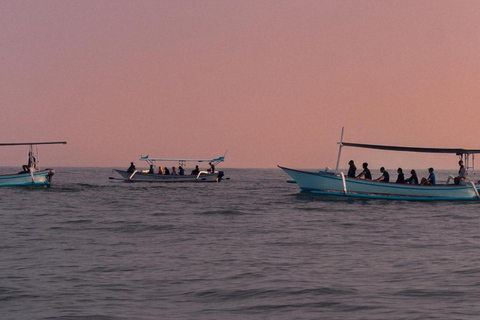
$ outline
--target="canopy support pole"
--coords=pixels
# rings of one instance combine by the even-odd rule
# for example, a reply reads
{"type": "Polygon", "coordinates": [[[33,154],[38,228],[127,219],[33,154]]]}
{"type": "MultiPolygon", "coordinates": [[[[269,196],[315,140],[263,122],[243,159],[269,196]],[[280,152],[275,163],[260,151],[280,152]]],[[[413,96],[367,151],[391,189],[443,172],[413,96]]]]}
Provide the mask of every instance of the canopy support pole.
{"type": "Polygon", "coordinates": [[[340,142],[338,143],[339,145],[339,150],[337,160],[335,171],[338,172],[339,166],[343,144],[344,127],[342,127],[340,142]]]}

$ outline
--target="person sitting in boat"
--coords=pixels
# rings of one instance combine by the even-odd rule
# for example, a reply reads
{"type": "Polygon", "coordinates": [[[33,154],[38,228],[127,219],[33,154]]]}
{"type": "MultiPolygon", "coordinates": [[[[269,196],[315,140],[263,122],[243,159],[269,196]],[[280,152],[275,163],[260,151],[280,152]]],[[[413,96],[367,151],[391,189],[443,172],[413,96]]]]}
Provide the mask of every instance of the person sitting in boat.
{"type": "Polygon", "coordinates": [[[380,171],[383,174],[378,178],[376,180],[376,181],[381,182],[389,182],[389,173],[384,169],[386,168],[382,167],[381,166],[380,171]]]}
{"type": "Polygon", "coordinates": [[[154,168],[152,164],[151,163],[149,170],[148,174],[149,173],[150,174],[154,174],[154,168]]]}
{"type": "Polygon", "coordinates": [[[164,171],[164,175],[170,175],[170,171],[169,171],[168,167],[165,167],[164,171]]]}
{"type": "Polygon", "coordinates": [[[428,178],[422,178],[420,185],[434,186],[436,183],[436,178],[434,172],[434,167],[433,169],[432,167],[428,169],[429,174],[428,178]]]}
{"type": "Polygon", "coordinates": [[[397,178],[396,183],[401,183],[401,184],[405,183],[405,180],[403,170],[402,168],[398,168],[397,171],[398,175],[397,178]]]}
{"type": "Polygon", "coordinates": [[[368,168],[368,162],[367,164],[366,162],[362,164],[363,170],[357,177],[357,178],[361,178],[364,177],[364,179],[368,180],[372,180],[372,178],[370,170],[368,168]]]}
{"type": "Polygon", "coordinates": [[[158,174],[161,175],[163,175],[164,174],[162,166],[159,166],[158,174]]]}
{"type": "Polygon", "coordinates": [[[180,166],[178,167],[179,171],[179,175],[182,175],[183,177],[184,173],[184,170],[182,166],[180,166]]]}
{"type": "Polygon", "coordinates": [[[460,183],[466,179],[467,173],[466,169],[464,166],[463,160],[460,160],[458,163],[460,167],[459,169],[458,176],[454,178],[454,181],[455,185],[459,185],[460,183]]]}
{"type": "Polygon", "coordinates": [[[415,170],[413,169],[410,171],[411,175],[406,181],[408,184],[418,185],[419,183],[417,175],[415,170]]]}
{"type": "Polygon", "coordinates": [[[192,170],[191,175],[198,175],[200,171],[199,172],[199,168],[198,165],[196,165],[194,170],[192,170]]]}
{"type": "Polygon", "coordinates": [[[177,174],[176,170],[174,166],[172,166],[172,175],[177,175],[177,174]]]}
{"type": "Polygon", "coordinates": [[[347,163],[349,164],[349,169],[347,175],[347,177],[355,178],[356,174],[356,167],[353,160],[351,160],[347,163]]]}
{"type": "Polygon", "coordinates": [[[136,169],[135,164],[134,166],[134,162],[131,162],[130,166],[127,170],[127,173],[133,173],[136,169]]]}

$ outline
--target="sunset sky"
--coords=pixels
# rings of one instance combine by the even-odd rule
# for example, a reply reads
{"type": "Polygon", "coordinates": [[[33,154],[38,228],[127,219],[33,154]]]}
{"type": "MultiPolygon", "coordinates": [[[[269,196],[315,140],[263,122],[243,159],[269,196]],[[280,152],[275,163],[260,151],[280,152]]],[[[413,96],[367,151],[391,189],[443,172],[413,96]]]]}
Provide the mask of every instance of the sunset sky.
{"type": "MultiPolygon", "coordinates": [[[[40,147],[42,166],[83,166],[124,167],[146,154],[155,157],[217,157],[229,149],[224,167],[273,167],[277,164],[301,168],[322,168],[335,165],[341,128],[345,127],[345,141],[367,143],[435,147],[480,148],[478,129],[480,125],[480,1],[288,1],[274,0],[134,1],[108,0],[36,1],[6,0],[0,2],[0,142],[67,140],[68,145],[40,147]]],[[[457,157],[344,149],[343,167],[351,157],[358,163],[366,161],[373,167],[456,168],[457,157]]],[[[0,148],[0,166],[19,165],[26,161],[27,148],[0,148]]]]}

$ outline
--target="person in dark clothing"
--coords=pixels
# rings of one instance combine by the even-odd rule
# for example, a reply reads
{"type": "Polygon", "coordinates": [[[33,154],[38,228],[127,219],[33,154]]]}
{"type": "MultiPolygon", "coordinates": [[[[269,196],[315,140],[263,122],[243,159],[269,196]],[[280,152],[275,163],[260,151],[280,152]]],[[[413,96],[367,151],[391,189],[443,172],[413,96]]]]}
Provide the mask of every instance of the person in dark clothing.
{"type": "Polygon", "coordinates": [[[194,170],[192,170],[191,175],[198,175],[200,171],[199,172],[199,168],[197,164],[194,170]]]}
{"type": "Polygon", "coordinates": [[[362,164],[363,170],[357,177],[358,178],[360,178],[364,177],[364,179],[369,180],[373,179],[372,178],[370,170],[368,168],[368,162],[367,164],[366,162],[362,164]]]}
{"type": "Polygon", "coordinates": [[[210,167],[209,170],[212,174],[213,173],[215,172],[215,167],[213,163],[211,162],[209,162],[210,167]]]}
{"type": "Polygon", "coordinates": [[[381,182],[389,182],[389,173],[384,169],[386,168],[382,167],[381,166],[380,171],[382,173],[382,177],[381,175],[380,177],[376,179],[376,181],[381,182]]]}
{"type": "Polygon", "coordinates": [[[347,177],[355,178],[356,174],[356,167],[353,160],[351,160],[347,163],[349,164],[349,168],[348,172],[347,177]]]}
{"type": "Polygon", "coordinates": [[[166,168],[165,166],[164,175],[170,175],[170,172],[167,166],[166,168]]]}
{"type": "Polygon", "coordinates": [[[131,164],[129,168],[127,170],[128,173],[133,173],[136,169],[136,168],[133,162],[131,162],[131,164]]]}
{"type": "Polygon", "coordinates": [[[182,166],[180,166],[178,167],[179,171],[179,175],[182,175],[183,177],[184,173],[184,170],[182,166]]]}
{"type": "Polygon", "coordinates": [[[397,183],[401,183],[401,184],[405,183],[405,180],[403,170],[402,168],[398,168],[397,170],[398,176],[396,182],[397,183]]]}
{"type": "Polygon", "coordinates": [[[147,173],[151,174],[154,174],[154,169],[153,165],[150,165],[149,172],[147,173]]]}
{"type": "Polygon", "coordinates": [[[410,171],[411,175],[406,181],[408,184],[418,185],[419,183],[417,175],[415,170],[413,169],[410,171]]]}

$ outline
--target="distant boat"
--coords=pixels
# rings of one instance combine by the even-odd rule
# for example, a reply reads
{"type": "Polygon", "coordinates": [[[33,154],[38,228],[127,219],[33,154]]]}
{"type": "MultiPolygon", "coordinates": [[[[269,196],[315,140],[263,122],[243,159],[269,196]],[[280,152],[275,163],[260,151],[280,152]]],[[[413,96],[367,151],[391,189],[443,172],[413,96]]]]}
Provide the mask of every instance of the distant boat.
{"type": "Polygon", "coordinates": [[[29,151],[28,164],[23,165],[23,171],[16,173],[0,175],[0,187],[5,186],[30,186],[34,185],[47,186],[51,185],[52,178],[55,173],[54,169],[40,169],[38,158],[38,150],[33,146],[51,144],[67,144],[64,140],[63,142],[43,142],[21,143],[0,143],[0,146],[14,146],[29,145],[29,151]]]}
{"type": "Polygon", "coordinates": [[[393,146],[353,143],[343,142],[343,127],[339,147],[336,169],[314,172],[299,170],[278,166],[292,178],[298,185],[302,191],[318,194],[339,196],[353,198],[364,198],[425,201],[443,201],[480,200],[479,190],[480,185],[474,181],[475,174],[474,169],[474,155],[480,153],[480,149],[440,148],[429,148],[393,146]],[[342,147],[351,147],[406,152],[437,153],[450,154],[454,154],[465,160],[465,167],[467,170],[472,169],[469,173],[473,178],[472,180],[466,179],[459,185],[449,183],[452,177],[451,175],[445,184],[432,186],[378,182],[373,180],[366,180],[346,177],[346,175],[338,170],[342,147]]]}
{"type": "Polygon", "coordinates": [[[170,182],[220,182],[224,176],[224,171],[210,170],[211,169],[200,171],[194,174],[188,174],[186,171],[184,175],[176,174],[172,174],[167,175],[158,173],[158,169],[156,165],[157,162],[178,162],[178,165],[185,169],[187,162],[209,163],[215,167],[216,166],[225,160],[225,155],[217,158],[209,159],[195,159],[173,158],[150,158],[148,155],[139,159],[141,161],[145,161],[151,166],[153,173],[148,170],[135,170],[132,172],[125,170],[112,169],[122,177],[120,178],[109,177],[114,180],[120,179],[129,182],[161,182],[165,183],[170,182]]]}

